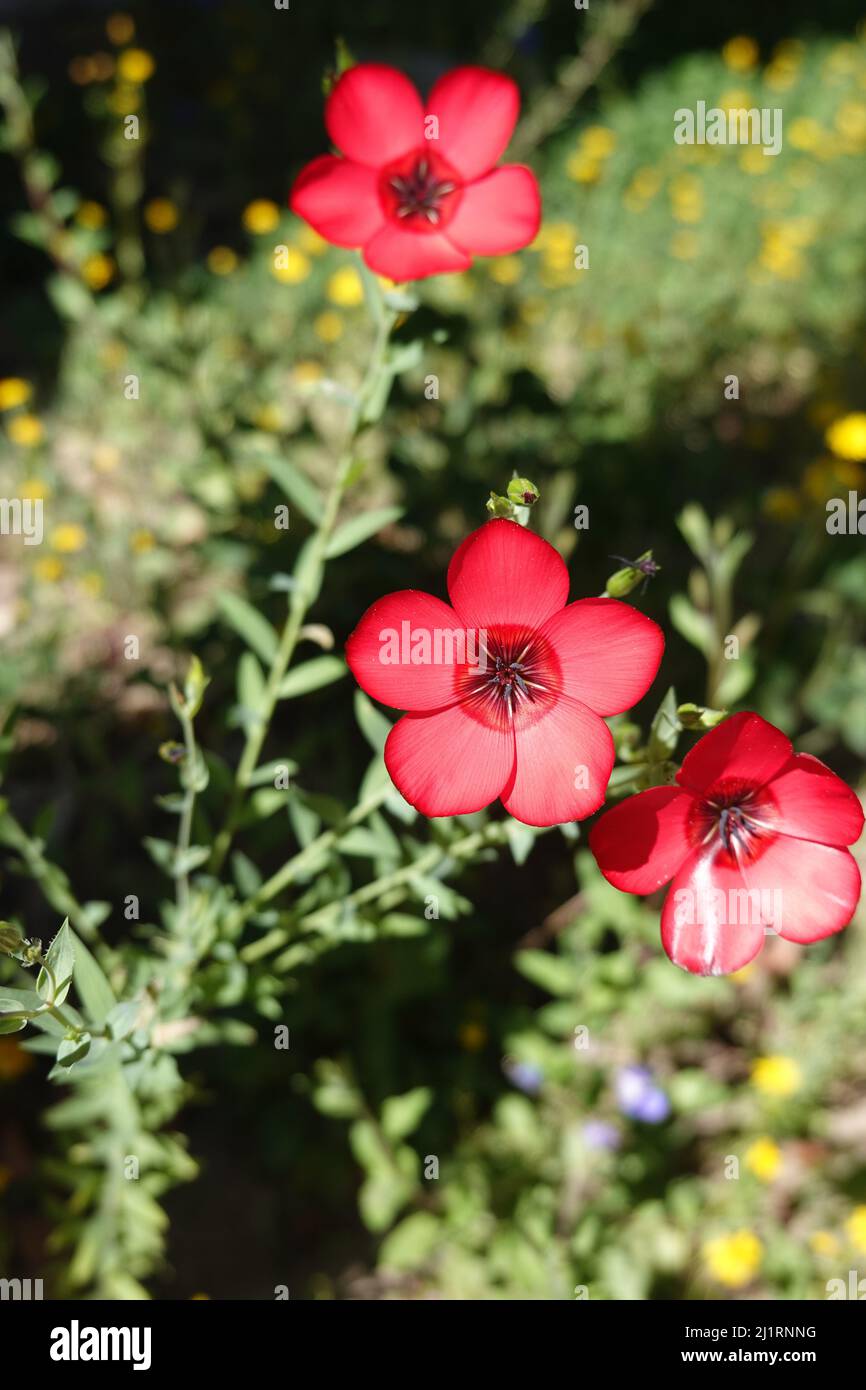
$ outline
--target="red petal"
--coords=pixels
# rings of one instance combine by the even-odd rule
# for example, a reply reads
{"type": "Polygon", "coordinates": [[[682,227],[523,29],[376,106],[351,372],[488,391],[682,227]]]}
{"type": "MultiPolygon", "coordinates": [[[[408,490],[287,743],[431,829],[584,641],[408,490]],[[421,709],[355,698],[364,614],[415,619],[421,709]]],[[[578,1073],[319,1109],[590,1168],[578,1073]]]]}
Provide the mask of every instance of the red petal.
{"type": "Polygon", "coordinates": [[[428,98],[426,112],[438,119],[438,150],[466,180],[476,178],[492,169],[508,144],[519,112],[520,100],[518,89],[512,80],[501,73],[473,66],[454,69],[436,82],[428,98]]]}
{"type": "Polygon", "coordinates": [[[601,718],[575,700],[559,697],[541,718],[528,727],[519,729],[516,736],[516,767],[513,785],[502,798],[506,810],[517,819],[529,825],[548,826],[585,818],[602,805],[615,758],[614,744],[610,731],[601,718]]]}
{"type": "Polygon", "coordinates": [[[450,563],[447,582],[452,604],[468,627],[481,627],[502,623],[538,628],[566,603],[569,585],[568,571],[559,553],[545,541],[516,523],[506,519],[493,519],[470,534],[459,546],[450,563]]]}
{"type": "Polygon", "coordinates": [[[503,167],[464,187],[458,208],[448,226],[448,235],[457,244],[477,255],[493,255],[514,252],[528,245],[536,235],[540,224],[541,208],[539,189],[534,174],[525,166],[512,165],[503,167]]]}
{"type": "Polygon", "coordinates": [[[326,127],[333,142],[348,157],[372,168],[379,168],[422,144],[424,140],[424,112],[419,94],[410,79],[397,69],[378,64],[359,64],[342,74],[328,98],[325,114],[326,127]]]}
{"type": "Polygon", "coordinates": [[[467,654],[477,662],[478,655],[455,612],[444,602],[421,591],[405,590],[391,594],[371,605],[346,643],[346,659],[359,685],[373,698],[396,708],[413,711],[427,711],[455,703],[455,682],[458,672],[465,671],[467,654]]]}
{"type": "Polygon", "coordinates": [[[661,932],[664,949],[674,963],[693,973],[704,975],[728,974],[741,968],[755,957],[763,946],[765,927],[759,904],[754,904],[746,897],[746,887],[738,868],[715,847],[696,851],[688,858],[674,878],[662,909],[661,932]]]}
{"type": "Polygon", "coordinates": [[[326,239],[339,246],[360,247],[383,225],[385,217],[377,191],[377,175],[371,170],[352,161],[325,155],[314,160],[303,169],[296,180],[289,199],[289,206],[326,239]]]}
{"type": "Polygon", "coordinates": [[[650,894],[670,880],[692,851],[685,831],[693,797],[675,787],[653,787],[630,797],[604,814],[592,829],[589,839],[590,847],[605,878],[619,890],[638,894],[650,894]]]}
{"type": "Polygon", "coordinates": [[[764,904],[764,918],[770,920],[774,930],[786,940],[803,944],[817,941],[842,929],[850,921],[859,900],[861,884],[859,869],[852,855],[845,849],[789,837],[783,834],[773,838],[758,859],[745,865],[743,874],[746,884],[756,898],[759,893],[764,904]]]}
{"type": "Polygon", "coordinates": [[[514,766],[514,741],[512,732],[485,727],[469,717],[457,705],[447,710],[432,714],[406,714],[393,728],[386,741],[384,755],[389,774],[404,798],[426,816],[447,816],[470,813],[484,808],[497,798],[510,781],[514,766]]]}
{"type": "Polygon", "coordinates": [[[782,732],[753,712],[743,712],[732,716],[703,736],[685,758],[676,780],[685,788],[699,792],[709,790],[714,784],[723,780],[741,780],[754,786],[761,786],[777,774],[792,755],[792,744],[782,732]]]}
{"type": "Polygon", "coordinates": [[[781,834],[838,846],[852,844],[859,838],[864,822],[864,814],[857,796],[831,769],[810,754],[795,754],[780,772],[768,783],[754,805],[762,820],[771,823],[781,834]]]}
{"type": "Polygon", "coordinates": [[[644,695],[657,673],[664,647],[664,636],[658,625],[641,612],[617,600],[604,598],[577,600],[554,615],[545,625],[543,634],[551,643],[559,660],[564,690],[602,715],[612,715],[628,709],[644,695]]]}
{"type": "Polygon", "coordinates": [[[428,234],[404,229],[392,223],[386,223],[364,247],[363,257],[371,269],[396,281],[418,280],[431,275],[465,270],[471,265],[471,258],[442,234],[428,234]]]}

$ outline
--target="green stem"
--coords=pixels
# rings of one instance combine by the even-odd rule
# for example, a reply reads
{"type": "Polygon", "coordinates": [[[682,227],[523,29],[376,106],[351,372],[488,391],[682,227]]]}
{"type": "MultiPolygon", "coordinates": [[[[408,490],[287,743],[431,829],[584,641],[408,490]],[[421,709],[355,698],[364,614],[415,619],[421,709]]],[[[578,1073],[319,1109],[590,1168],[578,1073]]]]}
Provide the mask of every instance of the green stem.
{"type": "MultiPolygon", "coordinates": [[[[505,822],[492,822],[481,830],[470,833],[450,845],[432,844],[412,863],[390,872],[357,889],[341,901],[349,908],[375,901],[397,888],[407,887],[416,876],[433,871],[448,859],[459,860],[470,858],[480,848],[503,841],[507,833],[505,822]]],[[[328,904],[299,919],[292,929],[274,929],[265,936],[247,946],[241,953],[242,959],[249,962],[280,948],[303,930],[316,930],[327,918],[334,904],[328,904]]],[[[297,856],[260,888],[254,899],[240,910],[242,920],[278,893],[297,873],[286,873],[303,856],[297,856]]],[[[364,802],[341,825],[312,843],[303,854],[308,855],[319,847],[319,842],[327,838],[329,845],[361,817],[357,812],[369,813],[370,805],[364,802]]]]}
{"type": "MultiPolygon", "coordinates": [[[[210,864],[211,871],[215,873],[222,867],[236,831],[246,792],[257,765],[279,697],[279,690],[295,650],[300,632],[314,597],[299,585],[293,591],[286,620],[268,676],[258,718],[251,724],[237,769],[225,825],[216,838],[210,864]]],[[[353,404],[346,437],[326,499],[321,520],[309,544],[309,572],[315,574],[325,562],[327,547],[333,533],[346,483],[353,460],[353,446],[358,433],[366,418],[366,408],[373,398],[385,370],[388,341],[397,315],[384,305],[377,281],[362,267],[368,301],[376,327],[376,334],[366,375],[353,404]]]]}
{"type": "MultiPolygon", "coordinates": [[[[184,768],[186,775],[186,782],[177,838],[177,858],[185,858],[190,847],[192,826],[196,795],[195,782],[197,751],[193,723],[192,719],[179,707],[185,750],[184,768]]],[[[189,873],[186,869],[176,877],[176,899],[178,907],[183,913],[187,911],[189,903],[189,873]]]]}

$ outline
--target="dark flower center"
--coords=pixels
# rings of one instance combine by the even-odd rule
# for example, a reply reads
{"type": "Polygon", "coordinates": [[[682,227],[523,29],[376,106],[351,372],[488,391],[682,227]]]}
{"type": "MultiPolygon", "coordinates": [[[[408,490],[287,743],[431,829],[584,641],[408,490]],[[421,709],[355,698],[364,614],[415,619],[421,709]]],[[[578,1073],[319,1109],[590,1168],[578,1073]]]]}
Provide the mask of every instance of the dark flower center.
{"type": "Polygon", "coordinates": [[[763,853],[773,832],[773,826],[766,816],[766,808],[758,803],[758,789],[740,783],[727,785],[722,783],[697,803],[691,819],[692,838],[695,843],[707,844],[716,839],[732,864],[739,865],[754,861],[763,853]]]}
{"type": "Polygon", "coordinates": [[[479,665],[462,667],[458,674],[457,686],[467,711],[485,725],[502,727],[511,725],[522,727],[535,722],[555,701],[561,688],[561,674],[554,654],[548,642],[532,630],[509,626],[488,630],[481,646],[479,665]]]}
{"type": "Polygon", "coordinates": [[[386,210],[392,218],[415,231],[438,231],[449,221],[459,200],[460,180],[456,172],[437,154],[426,150],[412,152],[383,171],[380,187],[386,210]]]}

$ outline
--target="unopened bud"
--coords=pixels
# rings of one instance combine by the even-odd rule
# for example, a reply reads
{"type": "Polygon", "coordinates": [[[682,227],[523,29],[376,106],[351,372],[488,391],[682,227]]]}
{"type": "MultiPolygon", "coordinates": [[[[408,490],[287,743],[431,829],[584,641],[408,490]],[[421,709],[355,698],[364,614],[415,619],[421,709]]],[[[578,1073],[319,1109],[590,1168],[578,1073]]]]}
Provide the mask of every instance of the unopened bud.
{"type": "Polygon", "coordinates": [[[707,730],[715,727],[727,717],[728,711],[699,706],[692,703],[685,703],[677,707],[677,716],[684,729],[698,729],[707,730]]]}

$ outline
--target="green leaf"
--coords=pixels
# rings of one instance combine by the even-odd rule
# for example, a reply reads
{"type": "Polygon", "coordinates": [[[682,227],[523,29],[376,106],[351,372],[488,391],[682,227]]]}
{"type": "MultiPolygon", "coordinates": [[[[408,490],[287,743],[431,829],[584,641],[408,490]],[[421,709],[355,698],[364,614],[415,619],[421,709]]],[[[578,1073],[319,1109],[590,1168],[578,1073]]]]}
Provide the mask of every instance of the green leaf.
{"type": "Polygon", "coordinates": [[[344,676],[348,669],[344,661],[337,656],[321,656],[303,663],[289,672],[281,683],[278,693],[280,699],[294,698],[330,684],[344,676]]]}
{"type": "Polygon", "coordinates": [[[344,554],[379,532],[386,526],[400,519],[404,513],[404,509],[393,505],[356,516],[348,520],[335,530],[326,548],[326,557],[330,559],[344,554]]]}
{"type": "Polygon", "coordinates": [[[439,1220],[431,1212],[422,1211],[413,1213],[400,1222],[383,1242],[379,1254],[379,1267],[397,1270],[417,1269],[429,1258],[439,1241],[441,1228],[439,1220]]]}
{"type": "Polygon", "coordinates": [[[386,739],[392,728],[391,722],[379,711],[359,688],[355,693],[354,704],[355,714],[358,725],[362,733],[374,751],[378,753],[382,751],[386,739]]]}
{"type": "Polygon", "coordinates": [[[274,457],[263,460],[265,467],[291,503],[295,504],[309,521],[314,525],[318,525],[323,516],[323,504],[322,499],[316,488],[306,475],[287,460],[279,457],[274,457]]]}
{"type": "Polygon", "coordinates": [[[77,993],[85,1013],[91,1023],[100,1029],[117,1002],[108,980],[95,958],[81,940],[73,932],[74,962],[73,977],[77,993]]]}
{"type": "Polygon", "coordinates": [[[223,615],[229,624],[248,645],[267,665],[271,665],[277,654],[279,643],[278,635],[266,618],[245,599],[231,592],[226,592],[219,595],[219,602],[223,615]]]}
{"type": "Polygon", "coordinates": [[[42,1008],[44,1002],[41,996],[34,990],[20,990],[0,984],[0,1013],[20,1012],[24,1010],[35,1011],[42,1008]]]}
{"type": "Polygon", "coordinates": [[[91,1045],[91,1038],[88,1034],[74,1038],[62,1038],[57,1049],[56,1060],[59,1066],[68,1067],[87,1056],[91,1045]]]}
{"type": "MultiPolygon", "coordinates": [[[[73,937],[67,918],[54,938],[45,956],[46,962],[50,967],[54,977],[56,992],[52,1002],[57,1005],[62,1004],[67,996],[72,979],[74,959],[73,937]]],[[[40,970],[37,982],[37,991],[44,1000],[52,1000],[50,976],[45,970],[40,970]]]]}
{"type": "Polygon", "coordinates": [[[401,1095],[388,1098],[382,1103],[381,1122],[383,1132],[393,1144],[405,1138],[417,1128],[432,1101],[432,1091],[426,1087],[418,1087],[401,1095]]]}
{"type": "Polygon", "coordinates": [[[674,687],[669,687],[652,721],[648,749],[649,760],[653,763],[661,762],[671,757],[676,749],[681,730],[680,723],[677,714],[677,699],[674,687]]]}
{"type": "Polygon", "coordinates": [[[16,1019],[0,1016],[0,1035],[16,1033],[26,1027],[27,1023],[27,1019],[16,1019]]]}
{"type": "Polygon", "coordinates": [[[251,715],[257,715],[262,708],[265,690],[265,678],[260,664],[255,656],[246,650],[241,656],[238,664],[237,681],[237,692],[239,705],[251,715]]]}
{"type": "Polygon", "coordinates": [[[680,634],[707,657],[711,654],[715,639],[712,619],[706,614],[698,611],[684,594],[676,593],[670,598],[669,609],[671,621],[680,634]]]}
{"type": "Polygon", "coordinates": [[[541,950],[525,950],[518,953],[515,958],[516,968],[527,978],[553,995],[562,996],[576,995],[579,989],[580,981],[578,970],[573,962],[541,950]]]}

